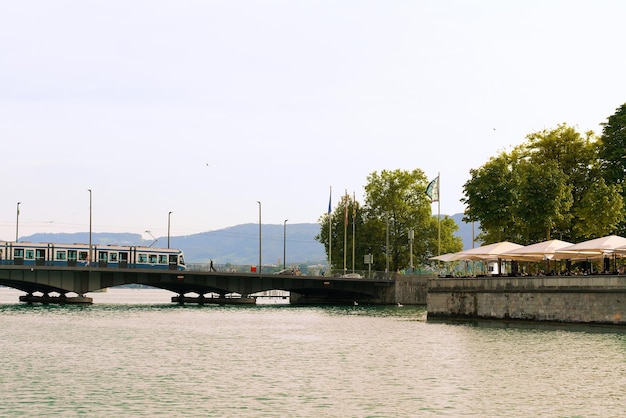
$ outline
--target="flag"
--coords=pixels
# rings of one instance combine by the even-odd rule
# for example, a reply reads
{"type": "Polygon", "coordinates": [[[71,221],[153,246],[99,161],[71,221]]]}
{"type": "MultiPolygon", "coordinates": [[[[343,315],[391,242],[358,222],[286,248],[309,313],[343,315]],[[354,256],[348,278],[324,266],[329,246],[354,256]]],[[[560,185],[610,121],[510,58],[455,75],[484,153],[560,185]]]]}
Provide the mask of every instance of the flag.
{"type": "Polygon", "coordinates": [[[328,208],[328,215],[332,214],[331,213],[331,208],[332,192],[332,186],[330,189],[329,199],[328,208]]]}
{"type": "Polygon", "coordinates": [[[436,177],[436,178],[429,183],[427,187],[425,192],[428,197],[430,198],[431,202],[438,202],[439,200],[439,176],[436,177]]]}

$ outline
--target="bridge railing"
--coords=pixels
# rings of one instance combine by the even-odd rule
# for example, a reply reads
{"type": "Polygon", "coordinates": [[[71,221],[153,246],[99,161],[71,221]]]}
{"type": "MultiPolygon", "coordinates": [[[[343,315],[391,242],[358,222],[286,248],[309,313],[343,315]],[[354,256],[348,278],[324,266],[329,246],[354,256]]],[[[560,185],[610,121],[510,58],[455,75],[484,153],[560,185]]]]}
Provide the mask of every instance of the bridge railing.
{"type": "MultiPolygon", "coordinates": [[[[280,266],[263,266],[262,273],[267,274],[325,277],[346,278],[363,278],[380,280],[391,279],[399,275],[428,275],[433,274],[433,270],[423,267],[392,272],[372,270],[353,270],[334,269],[330,270],[317,266],[310,268],[301,268],[297,266],[290,266],[285,269],[280,266]]],[[[209,263],[187,263],[187,270],[192,271],[204,272],[243,273],[256,273],[256,266],[244,265],[209,263]]]]}

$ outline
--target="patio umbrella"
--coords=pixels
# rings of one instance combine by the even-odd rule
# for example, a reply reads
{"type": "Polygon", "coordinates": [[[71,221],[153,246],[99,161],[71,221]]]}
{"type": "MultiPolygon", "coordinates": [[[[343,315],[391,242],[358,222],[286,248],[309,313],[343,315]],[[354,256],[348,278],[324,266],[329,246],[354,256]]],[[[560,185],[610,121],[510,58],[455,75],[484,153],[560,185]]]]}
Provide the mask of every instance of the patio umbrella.
{"type": "Polygon", "coordinates": [[[522,247],[522,245],[505,241],[501,242],[490,244],[456,253],[458,258],[464,260],[496,260],[502,258],[501,255],[515,249],[522,247]]]}
{"type": "Polygon", "coordinates": [[[626,238],[614,235],[602,237],[560,248],[554,252],[554,259],[571,259],[575,260],[586,259],[603,258],[604,256],[614,254],[616,249],[620,247],[626,246],[626,238]]]}
{"type": "Polygon", "coordinates": [[[549,240],[514,249],[505,253],[501,254],[501,258],[522,261],[538,261],[549,260],[553,258],[556,250],[573,245],[572,243],[559,240],[549,240]]]}
{"type": "Polygon", "coordinates": [[[444,254],[428,258],[431,260],[435,260],[445,262],[457,261],[462,260],[462,258],[458,258],[459,253],[448,253],[444,254]]]}

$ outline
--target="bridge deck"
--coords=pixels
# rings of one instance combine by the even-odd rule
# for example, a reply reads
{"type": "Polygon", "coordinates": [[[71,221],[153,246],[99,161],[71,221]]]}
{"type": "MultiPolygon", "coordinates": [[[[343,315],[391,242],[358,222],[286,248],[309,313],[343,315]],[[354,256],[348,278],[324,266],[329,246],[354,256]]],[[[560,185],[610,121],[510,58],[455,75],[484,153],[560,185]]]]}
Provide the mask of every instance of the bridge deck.
{"type": "Polygon", "coordinates": [[[119,269],[75,267],[25,266],[3,265],[0,269],[0,284],[21,290],[30,295],[37,292],[47,295],[54,292],[64,295],[75,293],[79,296],[83,296],[87,293],[114,286],[133,284],[147,285],[172,291],[182,297],[191,292],[201,296],[214,292],[222,297],[228,294],[237,293],[245,297],[260,292],[272,290],[282,290],[297,294],[300,301],[349,301],[358,300],[371,303],[394,303],[393,293],[395,279],[379,279],[277,275],[271,274],[165,270],[143,269],[119,269]]]}

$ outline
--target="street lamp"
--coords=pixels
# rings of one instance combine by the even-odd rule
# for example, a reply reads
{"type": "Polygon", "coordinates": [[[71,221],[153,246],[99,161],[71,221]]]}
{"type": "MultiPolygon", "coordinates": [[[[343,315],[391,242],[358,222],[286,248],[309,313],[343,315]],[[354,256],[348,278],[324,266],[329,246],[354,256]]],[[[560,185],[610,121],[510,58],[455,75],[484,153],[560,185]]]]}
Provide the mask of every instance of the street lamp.
{"type": "Polygon", "coordinates": [[[16,236],[15,240],[16,244],[18,242],[19,230],[19,216],[20,212],[19,207],[21,203],[22,202],[17,202],[17,206],[16,231],[16,236]]]}
{"type": "Polygon", "coordinates": [[[170,220],[172,212],[171,210],[168,214],[168,232],[167,247],[169,250],[170,246],[170,224],[171,226],[170,220]]]}
{"type": "Polygon", "coordinates": [[[410,270],[412,274],[413,272],[413,245],[414,235],[414,231],[412,228],[408,233],[409,242],[410,252],[410,270]]]}
{"type": "Polygon", "coordinates": [[[289,219],[285,219],[284,222],[284,234],[283,253],[283,263],[284,261],[283,269],[286,269],[286,224],[288,220],[289,219]]]}
{"type": "Polygon", "coordinates": [[[259,208],[259,261],[258,270],[260,275],[262,271],[262,230],[261,225],[262,227],[261,208],[261,202],[257,201],[259,208]]]}
{"type": "Polygon", "coordinates": [[[88,262],[88,266],[91,267],[92,251],[92,190],[88,188],[89,194],[89,245],[88,262]]]}

